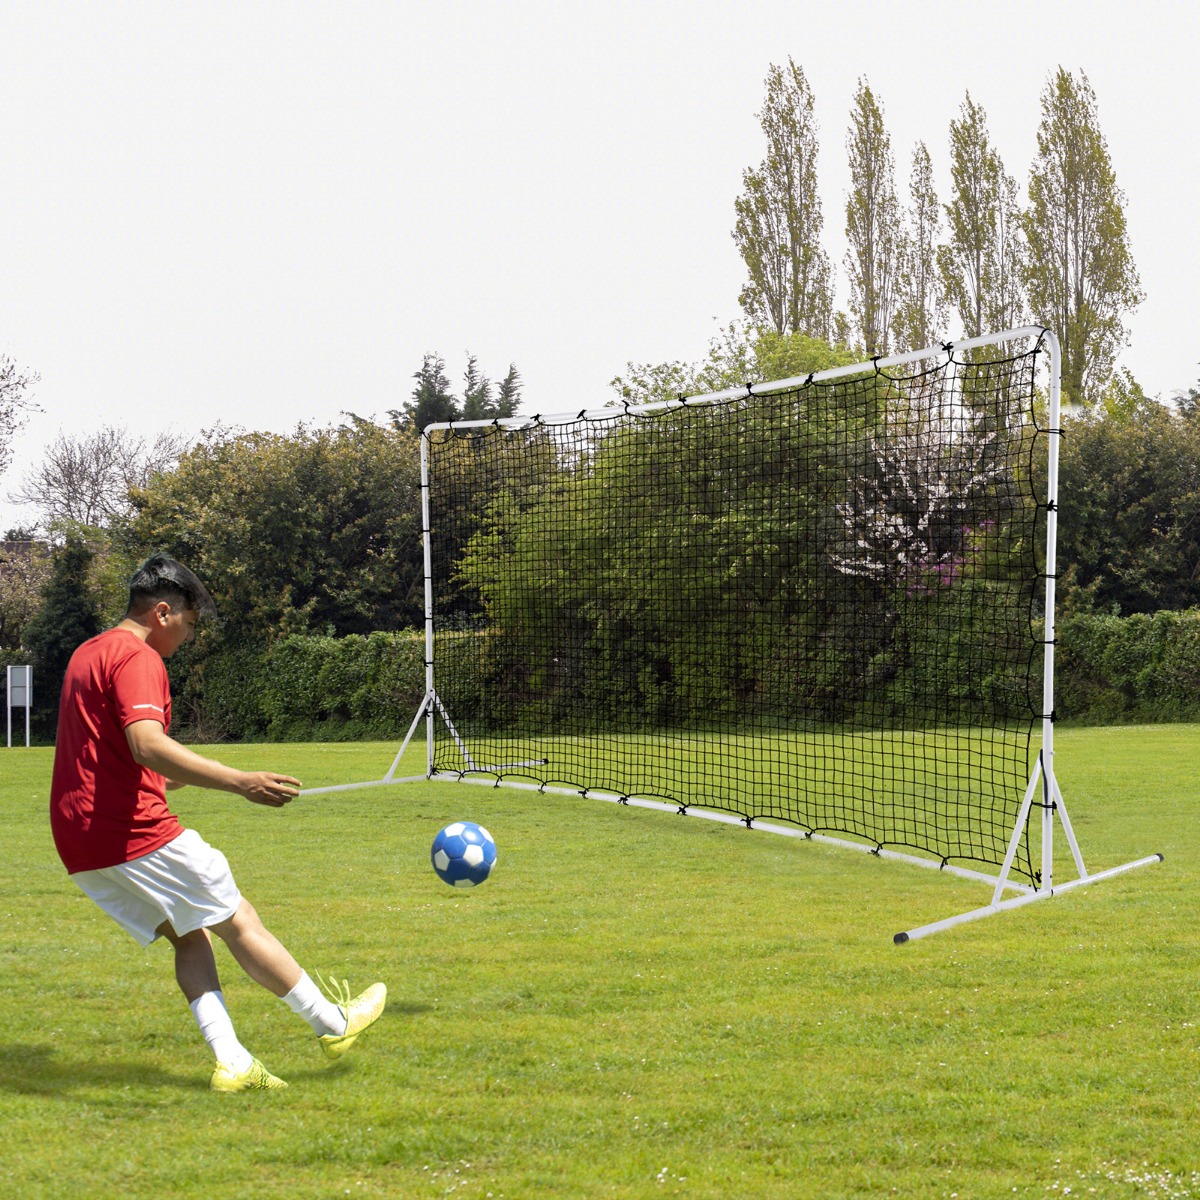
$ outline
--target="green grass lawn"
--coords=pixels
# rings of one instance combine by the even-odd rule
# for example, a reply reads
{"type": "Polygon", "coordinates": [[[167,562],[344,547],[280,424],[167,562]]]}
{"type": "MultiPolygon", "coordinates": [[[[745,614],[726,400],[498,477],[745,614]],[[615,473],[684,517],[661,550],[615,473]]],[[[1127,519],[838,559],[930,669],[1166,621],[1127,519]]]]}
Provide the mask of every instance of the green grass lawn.
{"type": "MultiPolygon", "coordinates": [[[[243,1041],[292,1086],[281,1094],[218,1096],[206,1091],[211,1062],[174,981],[166,946],[143,951],[75,890],[57,862],[45,818],[51,751],[0,750],[3,1023],[0,1027],[0,1195],[18,1197],[508,1197],[821,1197],[1200,1196],[1200,1132],[1197,872],[1200,726],[1058,730],[1057,773],[1090,870],[1162,852],[1166,862],[901,947],[892,933],[987,903],[986,886],[808,842],[696,819],[534,792],[426,782],[305,798],[278,812],[193,788],[172,794],[182,818],[228,854],[243,891],[307,968],[390,986],[389,1010],[342,1064],[326,1064],[305,1025],[219,954],[228,1002],[243,1041]],[[491,881],[473,892],[449,889],[431,872],[427,849],[437,828],[456,817],[479,820],[497,837],[501,858],[491,881]]],[[[395,751],[382,744],[221,747],[225,761],[290,771],[312,786],[381,776],[395,751]]],[[[424,746],[403,767],[422,770],[424,746]]]]}

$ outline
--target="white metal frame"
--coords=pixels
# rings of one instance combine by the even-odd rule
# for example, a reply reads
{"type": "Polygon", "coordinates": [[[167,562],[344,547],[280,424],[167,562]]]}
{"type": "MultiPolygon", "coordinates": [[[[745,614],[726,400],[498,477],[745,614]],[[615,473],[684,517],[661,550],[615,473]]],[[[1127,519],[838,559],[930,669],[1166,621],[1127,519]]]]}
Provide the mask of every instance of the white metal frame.
{"type": "MultiPolygon", "coordinates": [[[[995,876],[926,858],[756,820],[752,828],[873,854],[878,857],[934,869],[993,886],[992,899],[988,905],[895,934],[894,941],[901,944],[1161,861],[1160,853],[1091,874],[1087,871],[1054,770],[1054,673],[1059,451],[1061,431],[1061,346],[1054,332],[1039,326],[1025,327],[783,380],[627,408],[632,414],[718,402],[790,389],[874,370],[880,371],[987,346],[1000,346],[1019,339],[1038,338],[1049,350],[1048,459],[1042,746],[1033,767],[999,875],[995,876]],[[1034,805],[1041,807],[1041,886],[1037,888],[1008,878],[1034,805]],[[1078,876],[1056,886],[1053,865],[1054,816],[1059,816],[1078,876]]],[[[433,779],[578,795],[578,789],[554,788],[535,783],[476,777],[434,770],[434,721],[440,716],[462,753],[466,771],[480,775],[502,769],[494,765],[477,766],[436,690],[434,675],[434,624],[430,524],[428,434],[432,431],[502,426],[516,430],[614,415],[610,407],[576,413],[430,424],[421,437],[421,509],[425,580],[425,693],[393,763],[382,779],[303,790],[300,794],[311,795],[433,779]],[[426,774],[399,778],[395,773],[423,717],[426,724],[426,774]]],[[[736,815],[587,789],[588,798],[702,817],[735,826],[750,823],[736,815]]]]}

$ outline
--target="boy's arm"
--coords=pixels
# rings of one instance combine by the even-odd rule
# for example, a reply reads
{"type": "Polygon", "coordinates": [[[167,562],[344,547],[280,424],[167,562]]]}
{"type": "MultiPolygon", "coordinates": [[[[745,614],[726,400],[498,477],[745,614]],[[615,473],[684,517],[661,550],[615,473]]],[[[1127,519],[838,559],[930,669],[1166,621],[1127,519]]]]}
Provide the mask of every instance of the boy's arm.
{"type": "Polygon", "coordinates": [[[158,721],[144,720],[126,725],[125,732],[132,756],[139,764],[159,773],[177,786],[192,785],[233,792],[252,802],[274,807],[284,806],[295,797],[300,786],[300,780],[274,772],[247,772],[238,770],[199,755],[172,739],[158,721]]]}

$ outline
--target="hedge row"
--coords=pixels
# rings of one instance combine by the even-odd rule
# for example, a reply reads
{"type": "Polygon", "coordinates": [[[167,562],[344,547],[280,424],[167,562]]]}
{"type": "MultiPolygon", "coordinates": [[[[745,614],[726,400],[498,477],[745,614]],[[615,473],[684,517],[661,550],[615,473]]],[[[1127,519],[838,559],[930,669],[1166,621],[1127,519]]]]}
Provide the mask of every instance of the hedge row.
{"type": "MultiPolygon", "coordinates": [[[[318,740],[393,739],[403,736],[424,693],[424,637],[420,632],[402,632],[343,637],[289,636],[264,649],[226,647],[183,669],[176,680],[176,730],[197,740],[318,740]]],[[[1056,705],[1057,717],[1081,723],[1200,721],[1200,609],[1123,617],[1081,613],[1063,619],[1058,626],[1056,705]]],[[[485,695],[442,695],[450,711],[464,716],[489,713],[493,706],[485,695]]],[[[479,635],[451,634],[440,636],[438,655],[480,654],[479,635]]]]}
{"type": "Polygon", "coordinates": [[[1056,656],[1056,711],[1059,717],[1089,724],[1193,721],[1200,720],[1200,608],[1121,617],[1088,613],[1065,618],[1058,625],[1056,656]]]}
{"type": "MultiPolygon", "coordinates": [[[[191,664],[181,660],[175,684],[174,730],[195,740],[341,741],[397,738],[405,733],[425,692],[424,633],[407,631],[342,637],[291,635],[265,648],[227,646],[191,664]]],[[[446,656],[458,652],[464,635],[444,636],[439,651],[446,656]]],[[[477,704],[475,698],[445,696],[446,703],[477,704]]]]}

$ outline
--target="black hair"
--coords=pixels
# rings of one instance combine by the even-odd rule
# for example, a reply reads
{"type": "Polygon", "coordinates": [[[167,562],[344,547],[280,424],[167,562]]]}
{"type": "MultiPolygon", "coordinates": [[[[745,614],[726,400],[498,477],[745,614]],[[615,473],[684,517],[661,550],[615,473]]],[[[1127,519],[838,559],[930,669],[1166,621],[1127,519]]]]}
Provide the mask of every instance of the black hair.
{"type": "Polygon", "coordinates": [[[168,602],[172,609],[191,609],[201,614],[215,614],[215,606],[207,590],[193,572],[166,554],[156,553],[142,564],[131,578],[128,609],[129,613],[140,614],[162,600],[168,602]]]}

